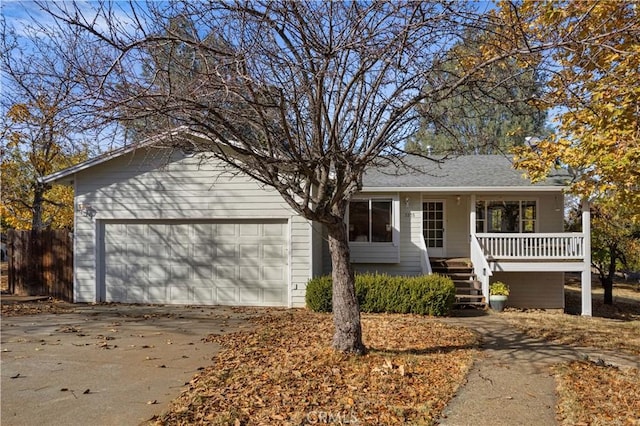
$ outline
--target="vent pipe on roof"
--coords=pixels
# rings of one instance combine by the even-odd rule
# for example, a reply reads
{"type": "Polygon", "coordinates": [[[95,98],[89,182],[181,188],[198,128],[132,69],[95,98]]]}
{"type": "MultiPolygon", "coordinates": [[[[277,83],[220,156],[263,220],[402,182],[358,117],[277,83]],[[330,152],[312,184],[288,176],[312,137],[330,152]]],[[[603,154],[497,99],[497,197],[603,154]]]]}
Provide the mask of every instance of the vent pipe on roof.
{"type": "Polygon", "coordinates": [[[432,147],[431,145],[427,145],[426,148],[428,157],[429,156],[433,155],[432,154],[432,147]]]}

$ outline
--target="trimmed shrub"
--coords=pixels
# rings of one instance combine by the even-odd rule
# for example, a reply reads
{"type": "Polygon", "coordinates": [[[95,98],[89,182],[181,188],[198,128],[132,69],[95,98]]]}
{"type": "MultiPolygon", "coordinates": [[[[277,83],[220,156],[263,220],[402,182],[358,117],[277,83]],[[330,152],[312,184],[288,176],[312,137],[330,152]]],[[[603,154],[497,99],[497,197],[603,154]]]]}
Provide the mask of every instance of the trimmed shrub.
{"type": "Polygon", "coordinates": [[[326,276],[317,277],[308,281],[307,285],[305,298],[307,307],[313,311],[318,312],[332,312],[332,277],[328,275],[326,276]]]}
{"type": "MultiPolygon", "coordinates": [[[[356,293],[362,312],[379,313],[383,312],[392,313],[408,313],[437,316],[449,315],[455,300],[455,288],[451,279],[437,274],[411,277],[397,276],[391,276],[384,274],[357,274],[356,279],[356,293]]],[[[332,308],[332,281],[330,275],[311,279],[307,285],[306,299],[307,305],[310,309],[319,312],[330,312],[332,308]]]]}

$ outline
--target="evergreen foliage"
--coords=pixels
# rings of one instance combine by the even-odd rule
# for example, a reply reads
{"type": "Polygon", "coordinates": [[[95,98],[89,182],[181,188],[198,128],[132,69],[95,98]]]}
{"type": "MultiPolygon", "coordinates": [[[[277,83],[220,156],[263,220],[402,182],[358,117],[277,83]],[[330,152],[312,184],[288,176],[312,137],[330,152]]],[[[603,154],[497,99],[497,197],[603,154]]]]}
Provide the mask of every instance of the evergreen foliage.
{"type": "MultiPolygon", "coordinates": [[[[451,95],[441,99],[430,99],[422,103],[419,108],[422,117],[420,129],[416,135],[407,145],[408,152],[442,155],[452,154],[457,155],[507,153],[510,147],[523,145],[529,137],[540,137],[547,133],[545,126],[547,114],[536,101],[542,92],[543,74],[536,68],[535,63],[525,66],[520,62],[509,59],[497,62],[482,72],[483,77],[455,87],[451,95]]],[[[439,79],[449,80],[451,86],[465,71],[464,58],[479,55],[483,46],[483,40],[487,31],[477,28],[467,30],[463,39],[448,53],[447,72],[440,75],[439,79]]],[[[426,90],[433,90],[430,86],[426,90]]]]}
{"type": "MultiPolygon", "coordinates": [[[[437,274],[411,277],[401,276],[392,276],[384,274],[358,274],[355,280],[357,298],[362,312],[377,313],[406,313],[437,316],[445,316],[449,314],[455,301],[455,287],[451,279],[437,274]]],[[[309,280],[307,285],[306,296],[307,307],[313,311],[322,312],[332,312],[332,280],[330,276],[323,276],[309,280]]]]}

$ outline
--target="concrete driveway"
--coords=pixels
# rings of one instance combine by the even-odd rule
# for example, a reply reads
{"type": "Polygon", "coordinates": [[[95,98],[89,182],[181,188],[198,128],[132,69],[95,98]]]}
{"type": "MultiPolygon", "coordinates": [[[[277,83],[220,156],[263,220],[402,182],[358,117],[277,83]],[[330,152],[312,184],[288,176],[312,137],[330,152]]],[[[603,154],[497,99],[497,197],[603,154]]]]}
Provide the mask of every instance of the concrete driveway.
{"type": "Polygon", "coordinates": [[[1,422],[3,426],[20,425],[136,425],[165,410],[168,403],[180,393],[184,386],[201,368],[209,365],[220,348],[217,344],[203,342],[202,338],[213,333],[227,333],[250,328],[248,319],[260,310],[239,310],[222,307],[191,307],[124,305],[70,305],[75,312],[62,314],[44,314],[1,318],[1,422]]]}

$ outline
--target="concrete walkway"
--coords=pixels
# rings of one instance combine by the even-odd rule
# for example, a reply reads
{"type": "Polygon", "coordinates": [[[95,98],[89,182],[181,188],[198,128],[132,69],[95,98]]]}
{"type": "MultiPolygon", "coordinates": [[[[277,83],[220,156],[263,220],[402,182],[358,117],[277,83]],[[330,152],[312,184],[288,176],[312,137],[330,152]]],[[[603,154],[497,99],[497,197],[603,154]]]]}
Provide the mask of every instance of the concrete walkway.
{"type": "Polygon", "coordinates": [[[553,364],[583,359],[602,360],[606,363],[622,367],[640,367],[639,358],[586,348],[576,348],[554,344],[527,336],[510,325],[498,314],[470,310],[461,312],[462,316],[447,318],[444,322],[469,328],[479,333],[481,340],[481,352],[474,364],[465,384],[458,391],[454,398],[444,411],[438,424],[456,426],[471,425],[475,426],[488,425],[496,426],[507,425],[557,425],[555,414],[556,401],[555,392],[556,385],[550,369],[553,364]]]}

